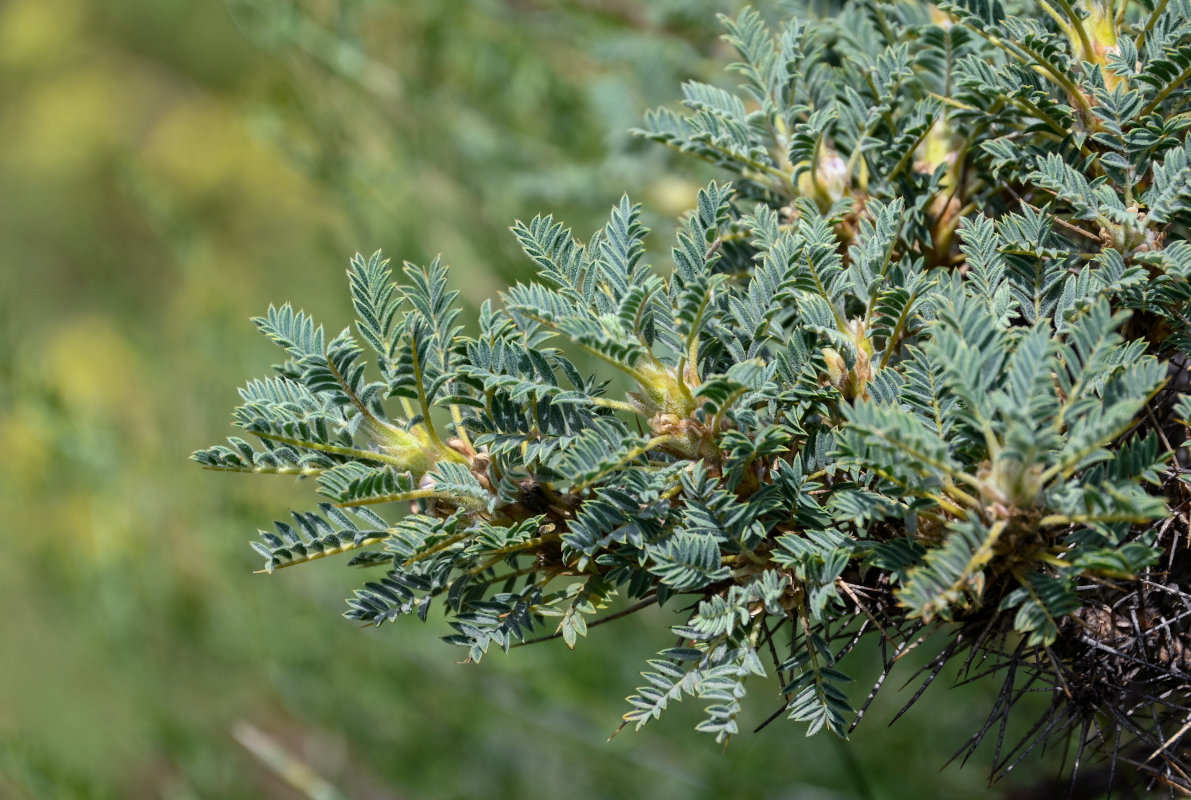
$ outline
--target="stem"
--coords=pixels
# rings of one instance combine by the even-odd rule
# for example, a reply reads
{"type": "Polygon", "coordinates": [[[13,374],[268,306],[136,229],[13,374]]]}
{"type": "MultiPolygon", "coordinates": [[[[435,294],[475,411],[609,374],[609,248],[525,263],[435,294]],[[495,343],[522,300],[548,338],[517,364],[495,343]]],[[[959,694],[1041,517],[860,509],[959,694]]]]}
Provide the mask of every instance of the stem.
{"type": "Polygon", "coordinates": [[[1137,118],[1142,118],[1154,111],[1156,107],[1162,103],[1170,94],[1179,89],[1184,88],[1184,84],[1191,75],[1191,65],[1181,71],[1178,77],[1172,81],[1168,83],[1167,87],[1160,92],[1138,113],[1137,118]]]}
{"type": "Polygon", "coordinates": [[[423,420],[422,424],[431,440],[439,453],[445,455],[449,452],[454,452],[444,444],[438,435],[431,418],[429,403],[425,391],[417,340],[411,332],[410,341],[410,350],[413,370],[419,405],[421,409],[423,420]]]}
{"type": "MultiPolygon", "coordinates": [[[[623,372],[643,386],[648,386],[648,378],[641,372],[634,367],[622,363],[585,344],[572,340],[575,345],[589,354],[603,361],[613,367],[623,372]]],[[[553,322],[526,312],[522,311],[525,316],[557,332],[557,328],[553,322]]]]}
{"type": "Polygon", "coordinates": [[[454,430],[462,442],[470,449],[474,451],[474,448],[471,442],[465,426],[461,411],[457,405],[451,404],[450,411],[454,425],[454,430]]]}
{"type": "Polygon", "coordinates": [[[561,541],[561,534],[548,534],[543,536],[537,537],[517,544],[511,545],[493,550],[487,552],[491,555],[502,557],[514,553],[535,548],[547,544],[561,541]]]}
{"type": "Polygon", "coordinates": [[[484,506],[476,498],[459,496],[431,489],[420,489],[411,491],[367,498],[336,504],[338,508],[348,508],[399,502],[404,502],[421,499],[439,499],[475,510],[483,510],[484,506]]]}
{"type": "MultiPolygon", "coordinates": [[[[766,185],[776,194],[786,197],[792,196],[784,190],[790,182],[788,176],[770,168],[769,172],[782,177],[781,185],[775,185],[774,181],[765,174],[746,169],[741,170],[740,174],[742,178],[766,185]]],[[[723,166],[723,162],[696,151],[685,150],[682,146],[667,142],[663,142],[664,145],[686,157],[693,157],[718,168],[723,166]]],[[[736,155],[725,149],[716,147],[710,143],[702,143],[709,148],[716,150],[729,159],[741,160],[736,155]]]]}
{"type": "Polygon", "coordinates": [[[323,474],[326,470],[322,468],[289,466],[281,467],[247,466],[243,467],[229,466],[216,466],[202,465],[203,469],[213,471],[262,474],[297,475],[304,477],[311,477],[323,474]]]}
{"type": "MultiPolygon", "coordinates": [[[[685,368],[678,370],[677,378],[680,386],[685,387],[684,377],[681,373],[688,367],[696,381],[698,380],[697,360],[699,333],[707,307],[717,286],[713,283],[708,289],[692,323],[685,343],[686,359],[685,368]]],[[[705,254],[705,260],[722,246],[719,238],[710,246],[705,254]]]]}
{"type": "MultiPolygon", "coordinates": [[[[951,497],[960,501],[972,508],[978,508],[981,504],[976,498],[954,485],[949,485],[944,488],[945,493],[951,497]]],[[[955,509],[958,513],[962,509],[955,509]]]]}
{"type": "Polygon", "coordinates": [[[1059,86],[1063,88],[1078,106],[1082,117],[1090,126],[1094,119],[1094,114],[1087,99],[1075,84],[1068,77],[1049,65],[1032,49],[1016,42],[1011,45],[1007,43],[1000,37],[979,29],[969,26],[971,30],[984,37],[991,43],[1021,61],[1026,61],[1022,57],[1022,52],[1035,62],[1035,67],[1050,75],[1059,86]]]}
{"type": "Polygon", "coordinates": [[[415,554],[401,564],[403,568],[410,566],[415,563],[438,553],[470,537],[474,532],[469,530],[453,535],[424,551],[415,554]]]}
{"type": "MultiPolygon", "coordinates": [[[[504,555],[500,554],[493,555],[480,564],[468,570],[468,575],[473,576],[478,575],[489,569],[504,560],[504,555]]],[[[528,568],[523,568],[523,571],[535,572],[538,569],[536,565],[528,568]]]]}
{"type": "Polygon", "coordinates": [[[1095,121],[1094,113],[1087,98],[1079,88],[1069,77],[1048,64],[1033,50],[1023,45],[1017,44],[1023,51],[1032,57],[1042,70],[1050,74],[1057,84],[1065,90],[1070,98],[1074,100],[1079,107],[1082,119],[1090,125],[1095,121]]]}
{"type": "MultiPolygon", "coordinates": [[[[1095,60],[1096,54],[1083,23],[1070,5],[1067,0],[1056,0],[1065,13],[1071,21],[1071,27],[1064,30],[1071,39],[1070,28],[1075,28],[1085,56],[1089,61],[1095,60]]],[[[1064,27],[1061,21],[1059,27],[1064,27]]],[[[1048,5],[1043,2],[1044,8],[1048,5]]]]}
{"type": "Polygon", "coordinates": [[[1046,14],[1052,18],[1068,38],[1073,41],[1077,38],[1071,24],[1065,19],[1059,13],[1047,0],[1039,0],[1039,3],[1046,14]]]}
{"type": "Polygon", "coordinates": [[[493,576],[484,580],[469,584],[471,586],[487,586],[495,583],[499,583],[524,575],[535,573],[540,569],[536,566],[522,568],[508,573],[493,576]]]}
{"type": "MultiPolygon", "coordinates": [[[[793,174],[793,165],[789,160],[788,154],[789,142],[789,130],[781,110],[776,110],[774,122],[771,126],[771,133],[777,146],[776,160],[781,171],[786,174],[793,174]]],[[[775,109],[780,109],[784,104],[781,98],[773,98],[775,109]]]]}
{"type": "MultiPolygon", "coordinates": [[[[675,435],[667,434],[653,437],[645,444],[631,450],[607,471],[609,472],[617,470],[624,465],[657,446],[674,442],[681,442],[682,438],[675,435]]],[[[577,484],[574,489],[581,490],[589,487],[603,475],[600,475],[583,484],[577,484]]]]}
{"type": "Polygon", "coordinates": [[[916,140],[913,147],[909,148],[899,161],[886,176],[886,180],[891,180],[899,174],[907,165],[911,163],[918,147],[930,132],[936,120],[932,120],[932,125],[927,127],[921,135],[916,140]]]}
{"type": "Polygon", "coordinates": [[[1050,623],[1054,626],[1057,632],[1058,622],[1050,613],[1045,603],[1033,587],[1023,569],[1017,568],[1012,570],[1012,574],[1021,587],[1025,589],[1030,597],[1042,611],[1050,623]]]}
{"type": "Polygon", "coordinates": [[[725,399],[720,408],[712,418],[709,427],[713,434],[718,433],[720,429],[727,411],[738,400],[750,390],[746,388],[742,388],[736,390],[725,399]]]}
{"type": "Polygon", "coordinates": [[[729,158],[743,163],[762,174],[778,178],[784,184],[790,184],[791,176],[770,165],[763,164],[754,159],[743,157],[726,148],[718,146],[711,142],[703,142],[704,145],[720,153],[729,158]]]}
{"type": "Polygon", "coordinates": [[[680,481],[672,486],[664,492],[659,495],[659,500],[667,500],[671,499],[680,493],[684,487],[680,481]]]}
{"type": "Polygon", "coordinates": [[[977,107],[969,104],[963,103],[951,97],[949,97],[933,92],[928,92],[927,94],[941,103],[956,109],[970,112],[981,111],[977,107]]]}
{"type": "Polygon", "coordinates": [[[252,431],[252,434],[260,438],[318,451],[364,460],[369,460],[393,465],[399,467],[403,471],[408,471],[408,466],[401,460],[385,454],[351,447],[345,447],[302,440],[281,435],[252,431]]]}
{"type": "Polygon", "coordinates": [[[334,363],[330,358],[326,358],[327,364],[336,381],[353,404],[365,418],[369,424],[382,432],[399,430],[386,421],[382,421],[371,412],[348,384],[334,363]]]}
{"type": "Polygon", "coordinates": [[[387,535],[367,538],[357,543],[351,541],[336,548],[322,549],[315,553],[304,556],[296,556],[283,563],[277,564],[270,569],[256,570],[253,574],[269,574],[281,569],[360,549],[382,542],[387,538],[387,535]]]}
{"type": "Polygon", "coordinates": [[[1069,132],[1041,110],[1037,104],[1018,96],[1011,101],[1016,105],[1030,112],[1037,118],[1049,127],[1055,132],[1059,139],[1066,138],[1069,132]]]}
{"type": "Polygon", "coordinates": [[[825,133],[819,136],[816,141],[810,167],[810,180],[816,197],[831,197],[826,189],[822,184],[819,175],[819,171],[825,133]]]}
{"type": "Polygon", "coordinates": [[[964,569],[963,576],[965,577],[975,572],[979,572],[981,568],[991,560],[994,554],[993,550],[1000,537],[1009,524],[1006,520],[1000,520],[989,529],[988,534],[983,542],[964,569]]]}
{"type": "MultiPolygon", "coordinates": [[[[884,351],[879,363],[879,369],[884,369],[895,349],[902,332],[909,317],[909,314],[917,297],[917,292],[914,292],[904,307],[894,327],[887,338],[884,351]]],[[[871,314],[871,305],[869,312],[871,314]]]]}
{"type": "Polygon", "coordinates": [[[869,136],[875,127],[875,119],[863,131],[851,153],[845,168],[845,180],[847,186],[851,186],[853,182],[852,180],[855,169],[862,155],[863,145],[864,140],[869,136]]]}
{"type": "Polygon", "coordinates": [[[862,429],[896,449],[906,453],[945,474],[953,480],[966,483],[977,490],[982,488],[981,482],[973,476],[967,474],[945,463],[936,460],[917,450],[889,437],[884,431],[869,426],[862,429]]]}
{"type": "MultiPolygon", "coordinates": [[[[650,596],[628,608],[586,624],[589,629],[633,614],[656,603],[656,596],[650,596]]],[[[526,640],[511,646],[512,648],[535,644],[560,638],[564,635],[560,632],[530,640],[526,640]]]]}
{"type": "Polygon", "coordinates": [[[1044,517],[1038,521],[1038,526],[1060,526],[1089,523],[1108,523],[1119,522],[1140,523],[1149,521],[1151,517],[1141,517],[1136,515],[1122,514],[1088,514],[1072,515],[1052,514],[1044,517]]]}
{"type": "MultiPolygon", "coordinates": [[[[1080,461],[1089,454],[1102,447],[1104,443],[1111,442],[1123,435],[1134,426],[1134,422],[1131,418],[1128,423],[1101,439],[1093,445],[1082,449],[1044,471],[1038,478],[1039,485],[1044,485],[1060,473],[1065,478],[1069,478],[1075,471],[1080,461]]],[[[1065,413],[1074,404],[1075,400],[1082,391],[1084,383],[1082,375],[1068,397],[1068,403],[1060,407],[1059,412],[1052,426],[1057,430],[1062,430],[1065,413]]],[[[1147,403],[1167,384],[1167,379],[1163,379],[1153,391],[1144,399],[1143,404],[1147,403]]]]}
{"type": "Polygon", "coordinates": [[[640,415],[642,412],[639,408],[629,403],[622,401],[599,397],[588,398],[592,404],[601,407],[628,412],[640,415]]]}
{"type": "Polygon", "coordinates": [[[1145,25],[1135,41],[1135,48],[1140,53],[1144,45],[1148,35],[1165,10],[1170,0],[1160,0],[1148,19],[1145,25]]]}

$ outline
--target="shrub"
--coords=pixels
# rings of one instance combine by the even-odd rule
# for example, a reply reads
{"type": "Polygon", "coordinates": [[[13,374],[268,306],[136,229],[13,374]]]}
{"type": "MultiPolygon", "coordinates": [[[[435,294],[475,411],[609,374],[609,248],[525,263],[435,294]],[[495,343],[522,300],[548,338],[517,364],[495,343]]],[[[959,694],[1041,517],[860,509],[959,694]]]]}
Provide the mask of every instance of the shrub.
{"type": "Polygon", "coordinates": [[[507,289],[466,331],[444,264],[404,265],[398,276],[380,254],[352,259],[348,272],[357,325],[332,336],[287,304],[254,321],[287,355],[272,377],[247,383],[234,422],[252,435],[193,455],[207,469],[312,476],[329,501],[260,536],[266,571],[352,551],[349,564],[377,571],[348,601],[347,618],[378,625],[441,604],[469,660],[528,641],[561,638],[572,648],[592,627],[655,604],[674,608],[677,643],[652,657],[623,721],[639,728],[686,695],[708,703],[699,728],[723,740],[735,733],[747,682],[777,675],[781,715],[846,737],[901,654],[931,638],[924,688],[950,663],[968,678],[996,676],[1004,683],[964,754],[995,732],[994,774],[1049,742],[1073,745],[1076,768],[1094,750],[1135,766],[1153,783],[1191,792],[1185,748],[1190,599],[1180,545],[1188,493],[1176,453],[1191,406],[1184,396],[1191,249],[1186,240],[1190,203],[1191,2],[862,2],[823,19],[803,10],[774,31],[753,10],[725,22],[742,85],[737,93],[695,82],[683,86],[683,111],[652,111],[639,134],[718,165],[734,182],[707,184],[678,231],[670,269],[647,265],[639,207],[624,197],[585,244],[549,215],[512,227],[539,279],[507,289]],[[1052,700],[1028,735],[1010,747],[1000,741],[1021,697],[1041,690],[1052,700]],[[857,671],[874,687],[858,710],[842,685],[857,671]],[[879,641],[879,665],[844,660],[863,639],[879,641]],[[376,507],[409,512],[382,518],[376,507]]]}

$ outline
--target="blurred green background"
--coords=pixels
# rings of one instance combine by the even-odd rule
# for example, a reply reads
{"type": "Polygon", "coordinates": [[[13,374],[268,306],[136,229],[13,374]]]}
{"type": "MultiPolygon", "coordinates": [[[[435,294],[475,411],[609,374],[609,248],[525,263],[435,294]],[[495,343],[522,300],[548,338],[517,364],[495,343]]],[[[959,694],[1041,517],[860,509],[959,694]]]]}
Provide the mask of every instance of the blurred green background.
{"type": "MultiPolygon", "coordinates": [[[[883,728],[905,695],[888,694],[849,747],[782,722],[721,748],[691,730],[698,708],[679,709],[638,735],[627,731],[608,744],[645,658],[668,643],[665,613],[598,629],[571,654],[558,641],[462,667],[437,622],[361,630],[337,616],[360,574],[328,561],[265,578],[245,541],[288,509],[310,507],[314,488],[279,479],[205,473],[185,460],[191,451],[223,439],[237,384],[264,373],[277,356],[246,320],[274,301],[293,300],[336,331],[350,321],[344,267],[356,249],[420,262],[442,251],[471,306],[527,272],[506,227],[516,218],[554,210],[586,237],[625,189],[648,206],[664,253],[668,220],[690,205],[704,172],[624,133],[647,107],[670,101],[687,77],[720,82],[728,60],[713,12],[735,10],[733,0],[569,0],[227,0],[9,0],[0,3],[0,539],[0,798],[453,798],[458,797],[867,798],[1003,796],[986,789],[984,765],[937,770],[982,718],[989,695],[935,690],[908,720],[883,728]],[[299,791],[277,776],[296,763],[322,776],[299,791]]],[[[748,719],[759,722],[773,709],[774,687],[757,686],[748,719]]]]}

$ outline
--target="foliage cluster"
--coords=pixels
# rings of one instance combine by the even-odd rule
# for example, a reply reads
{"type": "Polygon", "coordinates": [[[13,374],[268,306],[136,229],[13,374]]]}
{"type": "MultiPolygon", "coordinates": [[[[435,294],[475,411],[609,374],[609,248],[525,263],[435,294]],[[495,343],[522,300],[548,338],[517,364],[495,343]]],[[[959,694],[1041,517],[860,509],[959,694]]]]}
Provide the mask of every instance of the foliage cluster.
{"type": "Polygon", "coordinates": [[[357,324],[333,336],[287,303],[254,321],[286,354],[271,377],[246,384],[234,421],[250,435],[193,455],[207,469],[313,477],[328,501],[262,534],[256,545],[269,571],[341,553],[375,574],[348,601],[348,618],[377,625],[441,605],[468,660],[538,639],[561,638],[573,648],[593,626],[655,604],[675,608],[674,643],[652,658],[623,720],[639,728],[685,696],[707,704],[700,728],[722,741],[736,732],[747,684],[776,675],[781,716],[846,737],[901,654],[942,632],[923,686],[954,661],[968,676],[999,674],[1005,688],[967,749],[996,732],[996,772],[1058,737],[1106,753],[1172,790],[1191,791],[1181,739],[1190,727],[1185,677],[1191,661],[1185,569],[1178,533],[1188,494],[1176,454],[1191,405],[1184,395],[1191,291],[1191,145],[1187,138],[1191,67],[1191,2],[1142,0],[893,2],[858,0],[823,18],[804,8],[775,29],[753,10],[725,21],[742,85],[735,92],[692,81],[683,87],[683,109],[653,111],[637,133],[720,166],[734,181],[708,183],[681,224],[667,269],[647,264],[641,208],[625,197],[586,242],[548,214],[512,228],[539,277],[485,303],[470,330],[441,261],[393,270],[381,254],[353,259],[347,272],[357,324]],[[1042,687],[1053,703],[1025,740],[1002,747],[1003,729],[1021,697],[1042,687]],[[867,636],[884,654],[877,672],[844,659],[867,636]],[[850,672],[873,682],[866,700],[847,691],[850,672]],[[590,375],[578,353],[607,368],[590,375]]]}

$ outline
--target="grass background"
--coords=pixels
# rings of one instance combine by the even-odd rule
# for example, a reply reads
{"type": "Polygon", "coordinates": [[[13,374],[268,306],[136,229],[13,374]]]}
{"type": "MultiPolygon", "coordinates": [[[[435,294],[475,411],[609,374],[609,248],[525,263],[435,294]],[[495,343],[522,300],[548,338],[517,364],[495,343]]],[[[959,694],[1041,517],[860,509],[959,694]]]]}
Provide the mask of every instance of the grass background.
{"type": "MultiPolygon", "coordinates": [[[[586,237],[624,190],[647,205],[663,253],[673,217],[689,206],[706,172],[626,135],[646,107],[670,101],[688,77],[720,82],[729,59],[712,14],[735,9],[733,1],[307,0],[105,0],[8,0],[0,3],[0,504],[0,797],[29,798],[613,798],[894,798],[1003,796],[1030,774],[987,790],[983,766],[938,769],[981,720],[990,700],[987,688],[934,689],[910,717],[884,729],[905,695],[891,690],[848,746],[784,723],[733,739],[726,752],[691,729],[699,709],[679,707],[641,733],[625,732],[609,743],[645,658],[668,643],[669,614],[656,611],[593,632],[572,654],[557,641],[463,667],[439,620],[360,630],[337,615],[360,574],[328,561],[265,578],[245,541],[287,510],[312,504],[312,487],[281,479],[203,473],[185,459],[191,451],[223,439],[237,384],[265,372],[277,356],[246,320],[274,301],[293,300],[336,331],[351,320],[344,271],[349,255],[382,247],[395,258],[422,262],[441,251],[472,307],[529,269],[506,229],[513,219],[553,210],[586,237]],[[322,776],[298,789],[279,777],[297,763],[322,776]]],[[[774,708],[773,687],[757,686],[746,719],[760,721],[774,708]]]]}

